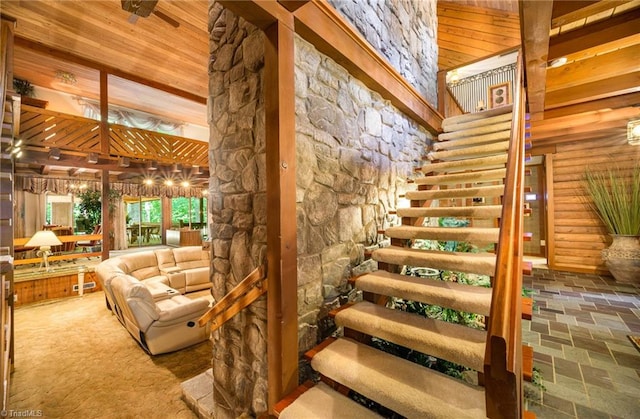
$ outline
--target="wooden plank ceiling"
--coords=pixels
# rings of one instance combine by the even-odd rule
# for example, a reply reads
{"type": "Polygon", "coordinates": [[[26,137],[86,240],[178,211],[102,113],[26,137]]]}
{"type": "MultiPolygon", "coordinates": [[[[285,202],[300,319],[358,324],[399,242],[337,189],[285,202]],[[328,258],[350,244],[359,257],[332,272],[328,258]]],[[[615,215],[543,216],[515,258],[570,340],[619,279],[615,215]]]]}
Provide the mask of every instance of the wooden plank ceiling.
{"type": "Polygon", "coordinates": [[[626,125],[629,120],[640,118],[640,6],[640,0],[627,1],[607,0],[603,1],[546,1],[524,2],[522,14],[525,56],[531,118],[531,135],[534,154],[553,153],[557,144],[602,138],[620,138],[626,135],[626,125]],[[550,67],[551,61],[564,57],[567,63],[558,67],[550,67]]]}
{"type": "Polygon", "coordinates": [[[465,1],[438,1],[437,9],[438,19],[438,43],[439,51],[438,66],[439,70],[449,70],[497,54],[520,44],[520,27],[517,6],[517,1],[497,1],[467,0],[465,1]]]}
{"type": "Polygon", "coordinates": [[[62,1],[30,0],[2,0],[2,13],[17,20],[14,76],[29,80],[35,85],[95,99],[99,91],[99,70],[104,70],[119,77],[109,77],[110,103],[153,113],[174,120],[206,126],[206,97],[208,89],[207,65],[209,61],[208,32],[207,28],[208,12],[207,0],[174,1],[160,0],[155,9],[162,15],[152,14],[147,18],[139,17],[135,23],[129,23],[130,13],[122,10],[120,0],[62,1]],[[78,81],[73,85],[64,85],[55,76],[57,70],[72,72],[78,81]],[[129,80],[145,83],[136,85],[129,80]]]}

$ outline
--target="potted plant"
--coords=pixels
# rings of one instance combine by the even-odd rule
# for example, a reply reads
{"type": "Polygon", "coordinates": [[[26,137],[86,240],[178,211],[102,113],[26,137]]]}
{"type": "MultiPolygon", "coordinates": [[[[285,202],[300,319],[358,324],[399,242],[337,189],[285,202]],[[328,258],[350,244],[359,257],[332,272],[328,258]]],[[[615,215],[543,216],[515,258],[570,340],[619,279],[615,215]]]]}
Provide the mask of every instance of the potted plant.
{"type": "Polygon", "coordinates": [[[17,78],[13,78],[13,84],[14,90],[21,95],[21,101],[23,104],[42,108],[46,108],[48,104],[47,101],[35,98],[34,86],[27,80],[17,78]]]}
{"type": "Polygon", "coordinates": [[[606,227],[613,240],[611,246],[602,251],[602,258],[614,278],[619,282],[636,283],[640,280],[640,225],[640,163],[636,163],[632,168],[625,168],[614,165],[607,165],[605,169],[588,168],[585,172],[585,188],[590,199],[590,205],[596,212],[606,227]]]}

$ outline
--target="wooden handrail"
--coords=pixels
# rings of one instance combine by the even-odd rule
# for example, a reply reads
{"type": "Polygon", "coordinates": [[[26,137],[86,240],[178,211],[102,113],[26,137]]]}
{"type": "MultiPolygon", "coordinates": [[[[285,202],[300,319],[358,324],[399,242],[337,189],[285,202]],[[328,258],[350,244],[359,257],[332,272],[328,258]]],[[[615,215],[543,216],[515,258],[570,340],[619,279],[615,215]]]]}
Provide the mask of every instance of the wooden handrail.
{"type": "Polygon", "coordinates": [[[490,315],[487,329],[488,333],[484,366],[484,379],[486,390],[487,416],[491,418],[519,418],[523,416],[522,396],[522,386],[521,303],[522,273],[521,263],[523,252],[523,218],[524,198],[523,194],[524,174],[524,130],[525,94],[523,84],[523,71],[522,52],[519,53],[515,85],[511,138],[510,143],[498,248],[490,315]]]}
{"type": "Polygon", "coordinates": [[[255,269],[249,274],[228,293],[197,321],[200,327],[205,326],[208,322],[212,322],[211,329],[212,331],[217,329],[243,309],[252,303],[267,291],[266,272],[266,265],[261,265],[255,269]]]}

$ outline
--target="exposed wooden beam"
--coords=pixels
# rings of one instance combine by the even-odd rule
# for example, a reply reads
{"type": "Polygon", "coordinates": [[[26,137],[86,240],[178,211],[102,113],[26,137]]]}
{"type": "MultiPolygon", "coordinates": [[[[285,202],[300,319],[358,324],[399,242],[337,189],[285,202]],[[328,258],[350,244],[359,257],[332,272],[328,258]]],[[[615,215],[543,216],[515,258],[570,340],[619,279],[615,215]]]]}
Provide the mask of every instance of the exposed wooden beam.
{"type": "Polygon", "coordinates": [[[564,89],[605,79],[609,79],[613,78],[640,70],[640,44],[629,47],[564,65],[560,67],[547,69],[547,76],[546,91],[548,95],[555,90],[564,89]]]}
{"type": "Polygon", "coordinates": [[[292,13],[300,7],[306,4],[309,0],[278,0],[278,2],[288,10],[292,13]]]}
{"type": "Polygon", "coordinates": [[[558,108],[549,110],[545,110],[542,118],[535,118],[535,120],[540,119],[547,119],[593,111],[609,109],[616,109],[631,106],[640,106],[640,93],[629,93],[624,95],[615,96],[583,103],[558,108]]]}
{"type": "Polygon", "coordinates": [[[599,0],[555,0],[553,6],[552,19],[557,19],[561,17],[577,11],[588,6],[598,3],[599,0]]]}
{"type": "Polygon", "coordinates": [[[566,133],[570,130],[576,130],[572,132],[580,132],[599,131],[604,124],[612,122],[617,122],[626,126],[626,121],[640,116],[640,108],[636,107],[627,107],[614,110],[604,110],[588,112],[536,121],[531,121],[531,126],[530,131],[532,140],[554,136],[560,136],[566,133]]]}
{"type": "Polygon", "coordinates": [[[206,104],[206,98],[198,95],[160,83],[149,80],[134,74],[124,72],[115,67],[105,65],[75,55],[68,52],[51,47],[20,37],[15,37],[15,45],[33,50],[34,51],[66,61],[82,65],[87,67],[106,72],[113,75],[145,85],[179,96],[197,103],[206,104]]]}
{"type": "Polygon", "coordinates": [[[242,17],[254,25],[264,30],[275,22],[280,21],[289,28],[293,28],[293,18],[291,14],[280,1],[274,0],[251,0],[247,1],[227,0],[217,0],[221,5],[235,14],[242,17]]]}
{"type": "Polygon", "coordinates": [[[267,210],[268,312],[268,382],[269,386],[268,403],[270,415],[278,401],[298,386],[298,344],[297,289],[297,233],[295,224],[290,221],[296,218],[296,156],[295,147],[296,129],[294,79],[295,43],[293,30],[280,20],[265,30],[265,92],[266,134],[267,210]]]}
{"type": "Polygon", "coordinates": [[[294,14],[296,32],[316,47],[319,51],[335,60],[371,89],[379,93],[402,111],[422,125],[435,135],[441,130],[442,117],[376,50],[339,15],[337,11],[324,0],[313,0],[297,10],[294,14]]]}
{"type": "Polygon", "coordinates": [[[525,67],[527,92],[530,113],[534,114],[544,112],[545,98],[545,90],[548,54],[548,44],[553,1],[549,0],[539,1],[520,1],[520,19],[525,67]]]}
{"type": "Polygon", "coordinates": [[[552,109],[605,98],[640,91],[640,70],[631,73],[608,79],[600,80],[564,89],[560,89],[550,92],[546,96],[545,109],[552,109]]]}
{"type": "Polygon", "coordinates": [[[605,44],[629,37],[637,37],[640,26],[640,9],[634,9],[625,13],[587,25],[581,28],[560,34],[550,38],[548,58],[550,60],[578,52],[583,50],[601,46],[605,44]]]}
{"type": "Polygon", "coordinates": [[[631,0],[615,0],[593,1],[574,1],[555,1],[554,4],[558,2],[558,11],[552,14],[553,18],[552,17],[551,27],[554,28],[573,22],[590,17],[591,16],[629,2],[631,0]],[[564,9],[564,12],[559,11],[564,9]]]}

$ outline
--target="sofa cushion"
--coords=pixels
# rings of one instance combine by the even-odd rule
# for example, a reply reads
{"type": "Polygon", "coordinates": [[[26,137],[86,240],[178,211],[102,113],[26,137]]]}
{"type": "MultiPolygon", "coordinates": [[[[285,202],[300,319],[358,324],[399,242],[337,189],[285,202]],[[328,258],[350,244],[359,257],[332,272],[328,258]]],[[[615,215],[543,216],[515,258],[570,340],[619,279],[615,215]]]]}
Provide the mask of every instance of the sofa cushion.
{"type": "Polygon", "coordinates": [[[122,312],[127,329],[131,332],[135,334],[136,330],[140,332],[145,332],[154,321],[159,319],[159,314],[154,300],[148,288],[138,280],[128,275],[119,275],[112,280],[112,288],[114,296],[122,312]]]}
{"type": "Polygon", "coordinates": [[[175,268],[176,265],[172,249],[159,249],[154,251],[156,255],[158,268],[162,271],[168,270],[168,268],[175,268]]]}
{"type": "Polygon", "coordinates": [[[209,251],[203,251],[200,246],[186,246],[188,247],[183,247],[172,249],[176,265],[177,266],[184,270],[196,268],[201,268],[205,267],[208,268],[210,263],[209,258],[209,251]]]}
{"type": "Polygon", "coordinates": [[[160,275],[160,271],[158,267],[158,261],[154,252],[138,252],[132,254],[124,255],[120,257],[122,259],[126,266],[125,272],[140,280],[149,278],[160,275]]]}

